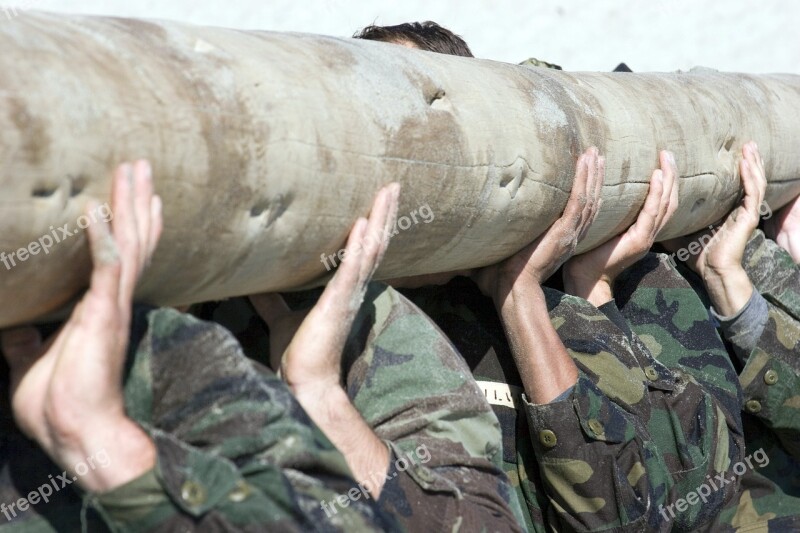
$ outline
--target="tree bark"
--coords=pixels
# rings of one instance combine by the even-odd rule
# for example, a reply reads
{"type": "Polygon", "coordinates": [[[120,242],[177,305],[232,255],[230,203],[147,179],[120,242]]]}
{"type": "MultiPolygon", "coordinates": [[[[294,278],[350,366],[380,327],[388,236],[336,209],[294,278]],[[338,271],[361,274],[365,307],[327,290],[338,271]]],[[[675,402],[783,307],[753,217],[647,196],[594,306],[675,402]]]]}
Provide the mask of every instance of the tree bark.
{"type": "Polygon", "coordinates": [[[642,205],[659,149],[668,148],[677,154],[682,203],[665,236],[675,236],[705,227],[726,214],[740,196],[737,159],[744,141],[757,140],[767,168],[769,208],[777,209],[800,191],[800,76],[727,74],[705,69],[682,73],[570,73],[423,52],[386,44],[313,35],[229,30],[141,20],[25,13],[0,26],[0,250],[7,255],[0,267],[0,327],[25,322],[64,306],[87,284],[91,264],[84,230],[77,227],[89,197],[109,202],[111,172],[119,162],[145,157],[153,163],[156,189],[164,201],[165,233],[138,297],[157,304],[181,304],[269,290],[286,290],[321,281],[331,265],[357,215],[366,215],[377,188],[393,179],[403,183],[398,231],[378,275],[386,278],[482,266],[503,259],[534,239],[558,217],[569,195],[577,154],[594,144],[608,157],[603,209],[582,249],[587,249],[626,229],[642,205]],[[61,236],[45,253],[41,238],[61,236]],[[66,224],[71,237],[58,231],[66,224]]]}

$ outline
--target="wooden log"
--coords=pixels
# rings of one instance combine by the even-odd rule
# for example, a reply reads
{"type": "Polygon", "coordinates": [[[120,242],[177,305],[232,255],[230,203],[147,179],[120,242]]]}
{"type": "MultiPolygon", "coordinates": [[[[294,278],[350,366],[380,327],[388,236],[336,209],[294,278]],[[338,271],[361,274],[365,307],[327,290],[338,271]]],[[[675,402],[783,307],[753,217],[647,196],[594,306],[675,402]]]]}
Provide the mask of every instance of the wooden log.
{"type": "Polygon", "coordinates": [[[88,197],[108,201],[112,168],[121,161],[147,157],[153,162],[156,188],[164,200],[166,232],[138,296],[156,304],[180,304],[267,290],[285,290],[321,281],[328,272],[320,257],[340,250],[354,218],[366,214],[377,187],[394,179],[403,183],[400,227],[378,276],[386,278],[480,266],[501,260],[531,241],[560,214],[570,190],[576,156],[592,144],[608,157],[603,210],[583,248],[602,242],[628,227],[642,204],[659,148],[674,150],[681,177],[681,207],[668,228],[670,237],[702,228],[723,216],[739,197],[737,158],[743,143],[755,138],[765,159],[770,184],[766,201],[775,210],[800,191],[800,121],[800,76],[727,74],[709,70],[664,74],[569,73],[422,52],[386,44],[313,35],[228,30],[140,20],[28,13],[0,27],[0,250],[7,254],[0,265],[0,327],[28,321],[63,306],[86,287],[90,266],[85,233],[77,228],[88,197]],[[62,238],[44,251],[49,236],[62,238]]]}

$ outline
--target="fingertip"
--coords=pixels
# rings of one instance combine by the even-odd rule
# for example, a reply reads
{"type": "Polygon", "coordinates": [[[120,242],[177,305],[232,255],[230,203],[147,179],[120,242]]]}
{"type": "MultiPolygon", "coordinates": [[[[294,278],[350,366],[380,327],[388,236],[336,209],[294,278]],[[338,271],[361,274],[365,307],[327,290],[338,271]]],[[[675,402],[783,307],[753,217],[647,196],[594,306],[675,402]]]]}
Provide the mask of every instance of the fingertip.
{"type": "Polygon", "coordinates": [[[152,197],[150,209],[151,224],[150,227],[150,234],[148,237],[148,255],[152,254],[156,248],[162,232],[163,230],[163,215],[162,210],[163,208],[162,199],[156,195],[152,197]]]}
{"type": "Polygon", "coordinates": [[[151,215],[154,219],[158,218],[159,220],[162,216],[163,202],[159,195],[154,195],[151,200],[151,215]]]}
{"type": "Polygon", "coordinates": [[[152,179],[152,169],[151,165],[149,161],[145,159],[140,159],[135,161],[134,166],[135,173],[147,179],[152,179]]]}
{"type": "Polygon", "coordinates": [[[366,228],[368,224],[368,219],[364,217],[358,217],[351,231],[363,232],[366,228]]]}

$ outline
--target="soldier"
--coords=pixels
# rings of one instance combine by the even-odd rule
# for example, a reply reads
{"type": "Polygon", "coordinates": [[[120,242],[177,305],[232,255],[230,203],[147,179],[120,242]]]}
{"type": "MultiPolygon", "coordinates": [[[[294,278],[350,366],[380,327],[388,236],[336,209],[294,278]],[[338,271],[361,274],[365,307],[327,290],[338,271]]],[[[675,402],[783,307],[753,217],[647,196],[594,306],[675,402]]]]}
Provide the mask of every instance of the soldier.
{"type": "MultiPolygon", "coordinates": [[[[1,381],[5,392],[10,391],[14,422],[3,405],[1,512],[14,529],[72,531],[80,529],[126,531],[384,530],[398,528],[371,499],[349,495],[354,482],[343,456],[311,421],[281,380],[244,357],[236,341],[222,328],[169,309],[131,307],[135,283],[155,249],[161,230],[161,200],[153,196],[149,165],[143,162],[118,168],[112,194],[113,236],[104,220],[88,227],[93,265],[90,288],[59,332],[43,342],[38,330],[28,327],[3,332],[0,344],[11,374],[1,381]],[[320,502],[342,501],[336,515],[327,515],[320,502]]],[[[359,298],[362,287],[355,274],[370,270],[378,252],[371,251],[338,272],[327,295],[333,311],[347,309],[350,298],[359,298]]],[[[397,185],[381,190],[369,221],[360,220],[355,229],[385,225],[396,208],[397,185]]],[[[337,327],[328,318],[322,317],[306,327],[320,335],[337,327]]],[[[333,338],[315,349],[325,354],[343,349],[333,338]]]]}
{"type": "MultiPolygon", "coordinates": [[[[649,256],[639,262],[676,205],[673,161],[662,153],[662,168],[650,182],[656,184],[638,222],[628,233],[570,262],[564,282],[598,308],[546,288],[542,295],[529,279],[515,300],[510,289],[492,289],[486,274],[504,266],[477,273],[461,272],[475,278],[496,303],[502,322],[471,282],[456,279],[447,286],[405,292],[444,329],[464,355],[502,423],[506,470],[530,511],[525,521],[529,530],[623,527],[637,529],[690,529],[709,522],[735,492],[736,480],[704,495],[704,505],[690,505],[680,499],[714,475],[725,475],[729,466],[743,454],[740,416],[741,392],[735,385],[735,374],[712,324],[705,318],[702,303],[663,257],[649,256]],[[698,323],[659,326],[663,338],[678,335],[667,358],[646,336],[639,338],[613,303],[610,279],[634,263],[628,273],[655,268],[659,272],[648,289],[680,289],[680,309],[698,323]],[[544,315],[548,308],[558,336],[544,315]],[[580,279],[592,279],[585,291],[580,279]],[[703,428],[715,427],[716,436],[703,428]],[[592,277],[603,273],[603,282],[592,277]]],[[[539,243],[549,243],[552,253],[560,242],[573,242],[580,232],[563,233],[576,224],[566,214],[539,243]]],[[[383,30],[381,40],[426,49],[405,32],[392,36],[383,30]]],[[[396,286],[431,284],[454,276],[450,274],[395,281],[396,286]]],[[[521,253],[557,264],[564,260],[536,250],[536,242],[521,253]]],[[[542,282],[549,269],[533,269],[535,281],[542,282]]],[[[524,64],[554,68],[558,66],[530,60],[524,64]]],[[[526,263],[519,255],[503,264],[526,263]]],[[[596,151],[583,155],[598,163],[596,151]]],[[[515,271],[507,277],[517,280],[525,276],[515,271]]],[[[583,217],[584,231],[592,217],[583,217]]]]}
{"type": "Polygon", "coordinates": [[[468,45],[460,36],[432,21],[414,22],[391,26],[382,26],[370,25],[357,32],[352,36],[356,38],[391,43],[427,51],[465,57],[474,57],[468,45]]]}
{"type": "Polygon", "coordinates": [[[435,319],[462,352],[497,412],[503,426],[506,470],[528,506],[528,530],[590,530],[616,527],[634,530],[691,530],[709,522],[736,493],[737,480],[711,488],[707,480],[726,475],[729,467],[743,458],[740,412],[741,393],[735,385],[735,375],[712,324],[705,319],[702,304],[687,284],[671,268],[665,256],[643,256],[677,205],[674,159],[662,152],[661,167],[652,177],[650,193],[636,223],[627,232],[595,250],[571,260],[564,268],[565,288],[585,298],[576,298],[539,285],[565,260],[591,222],[604,166],[594,150],[580,158],[573,189],[563,217],[541,238],[504,263],[473,275],[484,292],[490,294],[501,318],[500,322],[475,288],[460,280],[436,289],[405,292],[435,319]],[[629,325],[624,305],[621,313],[613,301],[614,280],[625,272],[660,271],[641,295],[644,300],[664,281],[681,290],[683,301],[671,303],[686,322],[662,328],[679,336],[666,351],[658,350],[651,337],[629,325]],[[681,498],[705,483],[702,506],[681,498]],[[578,203],[581,196],[590,196],[585,208],[578,203]]]}
{"type": "MultiPolygon", "coordinates": [[[[404,529],[442,531],[456,528],[518,530],[524,513],[501,467],[502,444],[498,421],[462,358],[431,321],[394,289],[376,282],[369,285],[352,327],[339,316],[337,329],[324,336],[305,331],[334,305],[316,290],[285,297],[293,304],[291,309],[279,294],[265,294],[197,305],[193,310],[198,316],[219,322],[235,334],[251,357],[278,369],[310,416],[347,458],[358,484],[353,490],[379,499],[380,508],[395,517],[404,529]],[[334,358],[314,357],[314,348],[331,336],[344,334],[345,351],[334,358]],[[413,452],[423,448],[428,459],[423,461],[413,452]],[[365,466],[352,462],[352,458],[369,458],[365,466]]],[[[398,32],[409,26],[409,37],[423,30],[426,46],[471,56],[464,42],[433,22],[400,26],[398,32]]],[[[376,242],[391,232],[369,231],[348,241],[342,266],[360,250],[362,240],[376,242]]],[[[378,38],[381,28],[364,29],[364,38],[378,38]]],[[[360,283],[366,283],[372,274],[361,273],[360,283]]],[[[326,506],[326,512],[335,513],[339,506],[326,506]]]]}
{"type": "MultiPolygon", "coordinates": [[[[671,250],[685,248],[694,242],[700,242],[699,252],[685,260],[691,272],[683,271],[710,307],[709,311],[719,324],[721,333],[730,346],[729,353],[737,369],[744,394],[743,408],[748,451],[761,450],[770,461],[757,472],[748,472],[744,479],[741,496],[731,503],[719,519],[717,527],[723,530],[762,526],[770,530],[781,531],[800,528],[800,415],[800,358],[800,272],[791,255],[756,229],[761,215],[772,216],[764,202],[766,182],[762,160],[754,143],[745,144],[741,170],[745,193],[742,205],[732,212],[713,233],[707,231],[665,243],[671,250]]],[[[795,199],[774,221],[770,218],[764,226],[790,250],[796,249],[792,230],[798,203],[795,199]]]]}

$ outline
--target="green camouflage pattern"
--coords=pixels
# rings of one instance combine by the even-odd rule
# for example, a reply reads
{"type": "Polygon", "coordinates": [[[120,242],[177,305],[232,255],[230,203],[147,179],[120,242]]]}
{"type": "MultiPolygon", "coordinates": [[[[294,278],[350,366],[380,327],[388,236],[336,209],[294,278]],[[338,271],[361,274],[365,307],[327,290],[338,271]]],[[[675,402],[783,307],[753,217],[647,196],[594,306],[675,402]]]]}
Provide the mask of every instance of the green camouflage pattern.
{"type": "MultiPolygon", "coordinates": [[[[800,530],[800,443],[798,439],[800,419],[800,384],[798,376],[800,349],[799,336],[800,298],[800,271],[789,255],[757,229],[746,246],[742,264],[758,292],[767,300],[768,319],[755,347],[740,347],[726,339],[730,357],[738,369],[738,378],[743,390],[743,417],[748,454],[761,449],[770,461],[755,471],[749,469],[741,479],[742,488],[736,499],[728,504],[710,531],[787,531],[800,530]],[[745,359],[744,368],[737,362],[745,359]]],[[[710,301],[700,278],[681,264],[680,272],[690,282],[706,306],[710,308],[710,301]]]]}
{"type": "MultiPolygon", "coordinates": [[[[627,298],[623,311],[627,317],[637,311],[663,323],[659,328],[646,331],[643,339],[634,334],[630,338],[607,316],[586,301],[547,288],[545,292],[552,322],[579,369],[578,383],[567,400],[536,406],[523,402],[514,409],[493,402],[504,431],[504,444],[515,452],[503,454],[507,473],[528,508],[526,524],[528,531],[647,531],[692,530],[710,522],[736,492],[736,480],[705,496],[707,501],[678,509],[675,502],[714,476],[723,474],[745,454],[740,416],[741,392],[727,354],[697,295],[668,264],[665,256],[649,256],[630,272],[646,290],[638,299],[627,298]],[[679,335],[678,340],[666,343],[672,331],[679,335]],[[552,432],[557,443],[552,447],[546,432],[552,432]],[[662,283],[673,293],[657,293],[662,283]],[[660,271],[658,276],[646,276],[653,270],[660,271]]],[[[474,285],[462,279],[440,286],[404,292],[438,323],[464,355],[478,381],[520,385],[499,321],[490,300],[481,296],[474,285]]]]}
{"type": "Polygon", "coordinates": [[[772,240],[766,238],[762,231],[756,229],[747,244],[743,258],[743,266],[754,286],[768,301],[790,315],[796,320],[800,320],[800,267],[794,263],[790,255],[772,240]]]}
{"type": "MultiPolygon", "coordinates": [[[[798,375],[800,371],[800,346],[796,341],[800,316],[800,267],[794,264],[790,255],[773,241],[765,238],[763,233],[757,230],[747,245],[742,263],[756,289],[768,301],[769,315],[767,324],[755,348],[748,356],[747,363],[740,376],[746,400],[756,400],[761,408],[754,414],[745,409],[745,426],[748,448],[765,450],[771,460],[758,473],[776,484],[785,494],[800,498],[800,443],[798,439],[800,419],[800,385],[798,375]]],[[[768,500],[762,502],[757,499],[756,503],[769,510],[769,502],[781,503],[786,497],[773,489],[768,500]]],[[[790,504],[796,507],[800,515],[800,502],[794,501],[790,504]]],[[[785,509],[789,504],[784,504],[773,508],[785,509]]]]}
{"type": "MultiPolygon", "coordinates": [[[[224,328],[169,309],[135,309],[132,337],[128,354],[124,393],[127,414],[144,428],[156,443],[158,466],[135,481],[102,495],[83,494],[85,506],[99,513],[111,531],[361,531],[396,530],[391,518],[381,512],[373,500],[352,501],[335,516],[327,516],[320,504],[346,492],[355,483],[342,455],[310,420],[282,381],[244,356],[236,340],[224,328]]],[[[75,530],[81,508],[79,498],[75,507],[60,509],[56,519],[48,505],[36,505],[18,525],[20,531],[75,530]]],[[[3,485],[3,498],[20,487],[3,485]]],[[[35,485],[48,480],[44,477],[31,479],[35,485]]],[[[88,525],[91,531],[106,530],[88,525]]]]}
{"type": "Polygon", "coordinates": [[[750,354],[739,378],[744,391],[744,410],[762,421],[765,426],[773,430],[783,445],[784,449],[796,459],[800,459],[800,323],[781,309],[770,303],[768,321],[756,346],[750,354]]]}
{"type": "MultiPolygon", "coordinates": [[[[397,291],[381,283],[371,283],[344,350],[342,380],[352,402],[379,438],[389,445],[396,458],[412,457],[410,468],[399,469],[392,467],[385,475],[386,480],[380,499],[381,508],[394,516],[406,531],[519,531],[523,514],[515,493],[502,470],[502,443],[498,421],[461,357],[435,324],[397,291]],[[421,447],[427,450],[428,461],[413,461],[421,447]]],[[[254,352],[269,346],[266,326],[245,299],[239,298],[204,307],[208,317],[231,329],[242,343],[255,348],[251,356],[266,361],[269,355],[254,352]]],[[[292,308],[301,309],[313,305],[319,290],[297,295],[286,295],[292,308]]]]}
{"type": "Polygon", "coordinates": [[[776,482],[782,483],[789,492],[797,495],[800,482],[800,266],[796,265],[790,255],[774,242],[766,238],[760,230],[756,230],[746,246],[742,264],[756,289],[768,301],[769,313],[767,323],[755,347],[747,357],[745,366],[739,376],[745,395],[745,411],[761,420],[764,425],[773,430],[793,460],[784,463],[783,473],[792,471],[795,475],[775,477],[776,482]],[[790,487],[785,485],[786,479],[794,479],[794,484],[790,487]]]}
{"type": "Polygon", "coordinates": [[[739,493],[723,510],[712,525],[703,530],[715,533],[783,533],[800,531],[800,498],[785,494],[779,486],[763,475],[762,470],[747,469],[740,479],[739,493]]]}

